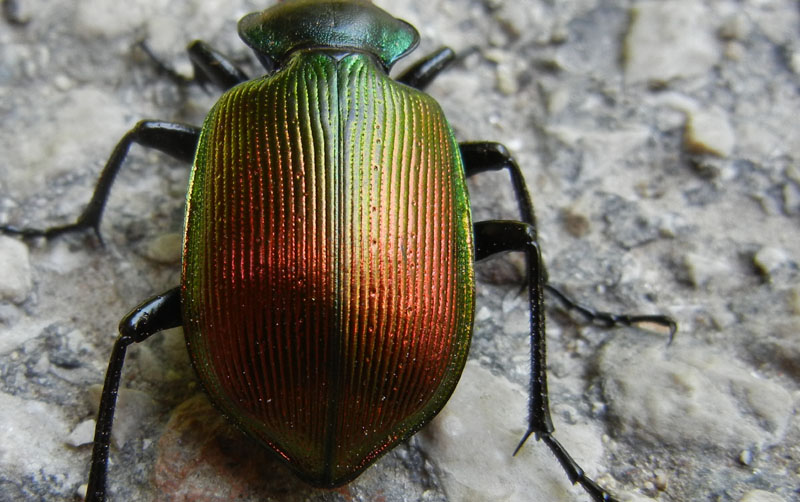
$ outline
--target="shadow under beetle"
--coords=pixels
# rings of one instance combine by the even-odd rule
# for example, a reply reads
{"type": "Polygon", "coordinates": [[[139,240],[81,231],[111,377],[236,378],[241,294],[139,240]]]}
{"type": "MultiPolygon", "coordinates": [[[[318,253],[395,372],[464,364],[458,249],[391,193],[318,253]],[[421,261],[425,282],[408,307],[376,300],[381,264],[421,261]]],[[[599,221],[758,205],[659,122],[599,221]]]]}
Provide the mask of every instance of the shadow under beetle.
{"type": "Polygon", "coordinates": [[[190,359],[212,403],[237,427],[273,451],[304,480],[315,486],[334,487],[352,480],[387,451],[416,432],[442,409],[455,387],[468,355],[474,312],[474,261],[511,250],[526,254],[530,314],[531,368],[528,428],[517,449],[533,434],[550,448],[573,483],[580,483],[595,502],[616,500],[589,478],[554,437],[546,383],[544,292],[548,289],[568,308],[608,325],[652,322],[676,329],[667,316],[629,316],[599,312],[578,304],[548,284],[539,248],[533,207],[520,168],[502,145],[488,142],[458,143],[437,102],[421,91],[456,55],[445,47],[418,62],[393,81],[387,74],[395,62],[416,48],[418,31],[364,0],[289,0],[239,21],[239,33],[268,71],[253,81],[226,58],[198,40],[188,47],[197,82],[212,83],[226,91],[209,113],[201,128],[163,121],[141,121],[120,140],[103,169],[90,202],[75,223],[43,230],[2,226],[2,233],[44,238],[90,229],[97,233],[111,186],[133,142],[193,164],[187,199],[181,285],[144,302],[124,318],[109,361],[96,428],[86,501],[105,501],[111,424],[127,346],[168,328],[183,326],[190,359]],[[522,219],[472,222],[465,179],[476,173],[501,169],[509,171],[522,219]]]}

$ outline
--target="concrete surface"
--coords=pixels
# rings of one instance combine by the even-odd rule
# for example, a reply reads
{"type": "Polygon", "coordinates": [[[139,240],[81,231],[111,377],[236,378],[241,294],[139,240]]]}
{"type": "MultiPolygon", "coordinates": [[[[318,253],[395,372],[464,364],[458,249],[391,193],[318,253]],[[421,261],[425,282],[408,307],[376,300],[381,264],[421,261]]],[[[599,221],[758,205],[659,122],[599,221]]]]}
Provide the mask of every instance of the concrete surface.
{"type": "MultiPolygon", "coordinates": [[[[587,303],[612,311],[671,314],[681,328],[672,346],[660,330],[589,327],[549,302],[548,327],[551,403],[558,436],[590,474],[625,501],[793,501],[800,495],[800,424],[797,418],[800,377],[800,162],[800,13],[794,0],[658,1],[408,0],[376,3],[418,27],[423,38],[417,57],[446,43],[466,56],[427,90],[441,102],[460,139],[502,141],[516,154],[534,197],[550,279],[587,303]]],[[[472,359],[454,398],[439,417],[415,438],[391,452],[350,485],[333,491],[313,490],[225,424],[201,396],[177,331],[168,332],[130,351],[115,431],[110,476],[112,500],[541,501],[587,502],[589,497],[569,483],[545,447],[531,439],[517,457],[510,456],[525,427],[528,351],[519,257],[511,256],[478,265],[479,293],[472,359]]],[[[72,235],[49,242],[0,238],[0,501],[68,501],[84,490],[97,396],[118,320],[141,300],[177,284],[183,202],[188,170],[162,155],[135,147],[119,178],[103,222],[104,247],[90,236],[72,235]]],[[[116,141],[141,117],[200,123],[216,94],[172,85],[134,45],[143,38],[169,64],[190,73],[183,46],[201,37],[239,61],[255,76],[258,67],[234,31],[237,18],[272,2],[139,0],[134,2],[22,0],[19,11],[30,23],[0,28],[0,222],[35,225],[69,222],[87,201],[97,175],[116,141]]],[[[518,217],[505,176],[486,173],[470,182],[475,219],[518,217]]]]}

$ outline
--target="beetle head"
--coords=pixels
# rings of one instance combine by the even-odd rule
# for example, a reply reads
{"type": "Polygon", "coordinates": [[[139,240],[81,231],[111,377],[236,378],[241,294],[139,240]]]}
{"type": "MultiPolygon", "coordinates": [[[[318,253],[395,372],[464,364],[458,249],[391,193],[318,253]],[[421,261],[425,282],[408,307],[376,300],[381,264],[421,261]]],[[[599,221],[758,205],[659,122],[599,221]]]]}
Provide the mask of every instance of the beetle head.
{"type": "Polygon", "coordinates": [[[413,50],[419,42],[419,35],[416,29],[408,23],[393,17],[367,0],[286,0],[264,11],[250,14],[241,19],[238,25],[239,36],[257,53],[259,58],[268,69],[280,65],[292,53],[298,50],[329,49],[370,53],[376,57],[387,71],[399,59],[413,50]]]}

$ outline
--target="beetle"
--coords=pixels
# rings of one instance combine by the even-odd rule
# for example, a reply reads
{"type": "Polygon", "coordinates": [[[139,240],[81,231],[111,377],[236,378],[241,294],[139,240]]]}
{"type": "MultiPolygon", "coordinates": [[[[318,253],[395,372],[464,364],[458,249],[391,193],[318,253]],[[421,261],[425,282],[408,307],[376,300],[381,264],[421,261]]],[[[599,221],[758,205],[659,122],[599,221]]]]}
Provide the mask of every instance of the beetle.
{"type": "Polygon", "coordinates": [[[388,71],[419,44],[417,29],[364,0],[288,0],[239,21],[238,32],[266,69],[265,76],[253,80],[227,58],[199,40],[187,47],[197,80],[225,90],[200,127],[155,120],[142,120],[119,141],[102,171],[89,204],[74,223],[42,229],[1,226],[2,233],[49,238],[92,229],[100,238],[100,220],[114,180],[132,144],[156,149],[192,165],[186,205],[181,284],[140,304],[122,320],[110,357],[97,420],[86,501],[106,501],[107,467],[115,403],[127,347],[165,329],[183,326],[191,362],[211,402],[238,428],[273,452],[310,485],[331,488],[350,482],[391,448],[412,435],[439,413],[454,389],[468,356],[474,313],[474,262],[507,251],[524,251],[530,316],[531,366],[528,427],[516,450],[533,434],[551,449],[572,483],[579,483],[595,502],[617,500],[586,475],[555,437],[548,402],[545,348],[544,293],[549,290],[568,308],[608,325],[655,322],[676,331],[675,321],[664,315],[622,315],[596,311],[576,302],[548,283],[538,243],[534,210],[520,167],[502,144],[490,142],[459,143],[437,102],[421,90],[456,58],[451,48],[440,48],[392,80],[388,71]],[[472,221],[465,178],[491,169],[508,171],[521,212],[521,220],[472,221]]]}

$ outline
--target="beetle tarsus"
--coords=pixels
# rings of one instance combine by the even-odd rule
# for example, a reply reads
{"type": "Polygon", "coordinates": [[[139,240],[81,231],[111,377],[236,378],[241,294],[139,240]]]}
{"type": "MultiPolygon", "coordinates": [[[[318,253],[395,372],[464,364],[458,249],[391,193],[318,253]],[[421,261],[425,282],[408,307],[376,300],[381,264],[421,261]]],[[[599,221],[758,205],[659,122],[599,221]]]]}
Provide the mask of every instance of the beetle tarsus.
{"type": "Polygon", "coordinates": [[[539,437],[550,449],[566,473],[572,484],[580,484],[595,502],[618,502],[618,500],[601,487],[592,479],[586,475],[584,470],[580,467],[561,444],[549,433],[541,433],[539,437]]]}
{"type": "Polygon", "coordinates": [[[103,241],[100,230],[101,219],[113,184],[132,144],[136,143],[142,146],[158,150],[186,163],[192,162],[200,134],[199,129],[189,125],[165,121],[143,120],[136,124],[117,144],[105,165],[96,184],[92,197],[82,213],[74,223],[44,229],[24,228],[9,225],[0,227],[1,233],[27,238],[42,237],[49,239],[65,234],[91,229],[102,244],[103,241]]]}
{"type": "Polygon", "coordinates": [[[627,326],[632,326],[650,323],[666,327],[669,331],[668,344],[671,344],[677,331],[677,323],[671,317],[664,315],[619,314],[597,310],[589,306],[580,303],[570,297],[558,288],[550,284],[546,284],[545,289],[559,300],[562,305],[566,310],[576,312],[592,322],[596,323],[604,327],[627,326]]]}
{"type": "Polygon", "coordinates": [[[0,233],[8,235],[15,235],[24,239],[31,238],[41,238],[50,239],[65,234],[85,231],[91,228],[101,243],[102,239],[98,226],[94,224],[85,224],[77,221],[76,223],[43,229],[31,228],[20,228],[12,225],[0,226],[0,233]]]}

